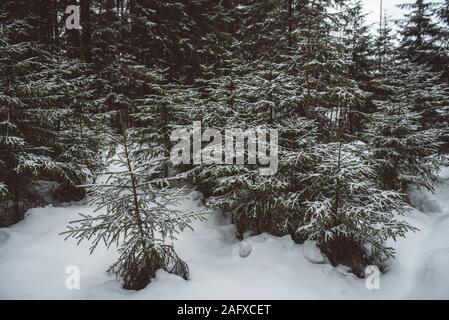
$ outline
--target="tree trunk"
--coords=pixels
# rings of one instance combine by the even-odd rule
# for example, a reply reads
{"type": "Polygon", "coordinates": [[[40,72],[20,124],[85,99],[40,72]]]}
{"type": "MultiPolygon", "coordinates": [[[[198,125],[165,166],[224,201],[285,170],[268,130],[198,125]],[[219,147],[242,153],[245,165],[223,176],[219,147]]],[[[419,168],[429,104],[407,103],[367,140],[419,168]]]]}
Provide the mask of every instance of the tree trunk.
{"type": "Polygon", "coordinates": [[[46,45],[50,45],[52,43],[53,39],[52,35],[53,31],[53,22],[52,13],[54,9],[52,0],[40,0],[39,7],[40,24],[39,31],[39,36],[40,42],[46,45]]]}
{"type": "Polygon", "coordinates": [[[82,57],[84,61],[90,63],[92,59],[91,38],[91,32],[92,34],[91,25],[91,0],[81,0],[81,7],[80,5],[81,13],[81,23],[83,28],[82,31],[82,57]]]}

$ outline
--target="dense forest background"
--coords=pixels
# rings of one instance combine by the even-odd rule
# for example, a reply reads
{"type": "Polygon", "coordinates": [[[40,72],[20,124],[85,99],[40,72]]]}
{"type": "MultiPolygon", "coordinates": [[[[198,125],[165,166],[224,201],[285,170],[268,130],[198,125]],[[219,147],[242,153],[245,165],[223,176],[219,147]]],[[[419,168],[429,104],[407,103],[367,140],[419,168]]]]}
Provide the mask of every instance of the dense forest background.
{"type": "MultiPolygon", "coordinates": [[[[139,187],[150,185],[152,192],[166,192],[168,181],[176,176],[193,184],[204,194],[206,206],[230,212],[241,236],[248,231],[278,235],[291,234],[295,241],[315,240],[333,263],[347,265],[360,277],[367,264],[381,264],[395,252],[384,245],[385,240],[402,236],[414,228],[395,219],[396,214],[408,210],[407,187],[412,184],[431,191],[437,185],[439,168],[446,164],[449,145],[449,1],[437,2],[418,0],[403,6],[407,13],[401,21],[392,21],[385,12],[380,26],[367,26],[362,2],[353,0],[28,0],[0,0],[0,228],[20,221],[29,208],[43,204],[82,200],[88,193],[111,202],[124,189],[131,189],[135,196],[131,203],[117,209],[114,214],[129,210],[137,213],[137,230],[145,226],[138,214],[145,211],[145,198],[137,200],[139,187]],[[170,133],[176,128],[189,128],[194,121],[201,121],[204,127],[245,129],[259,127],[279,130],[279,172],[272,176],[260,176],[257,165],[225,166],[210,164],[174,167],[170,164],[170,133]],[[116,186],[117,193],[79,185],[94,184],[96,176],[107,168],[110,155],[118,151],[128,170],[116,186]],[[82,30],[67,30],[65,25],[68,5],[80,5],[82,30]]],[[[126,258],[118,269],[130,288],[139,287],[138,280],[129,278],[126,258]]],[[[189,225],[184,219],[182,225],[168,225],[169,233],[189,225]]],[[[176,253],[163,251],[174,258],[176,253]]]]}

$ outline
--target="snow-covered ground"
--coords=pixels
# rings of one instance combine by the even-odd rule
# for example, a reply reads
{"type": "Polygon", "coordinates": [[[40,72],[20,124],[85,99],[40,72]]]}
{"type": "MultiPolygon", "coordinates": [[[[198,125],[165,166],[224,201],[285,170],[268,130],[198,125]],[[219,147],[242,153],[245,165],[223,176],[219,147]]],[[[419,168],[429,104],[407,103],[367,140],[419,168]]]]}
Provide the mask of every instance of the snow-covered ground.
{"type": "MultiPolygon", "coordinates": [[[[407,299],[411,298],[428,299],[449,299],[449,168],[442,171],[443,184],[434,195],[412,190],[410,196],[415,205],[419,208],[407,214],[404,219],[420,229],[418,233],[410,233],[407,238],[391,244],[397,249],[397,258],[389,262],[389,270],[380,277],[380,290],[371,291],[366,288],[365,281],[347,273],[343,267],[335,268],[326,263],[316,264],[309,262],[323,260],[311,245],[297,245],[288,236],[281,238],[265,235],[250,237],[241,242],[237,241],[234,236],[235,228],[220,214],[211,214],[206,221],[196,222],[193,230],[182,233],[175,245],[179,255],[189,264],[191,279],[187,281],[159,270],[156,278],[146,289],[136,292],[123,290],[119,282],[105,272],[114,259],[116,252],[99,248],[93,255],[89,255],[89,243],[85,242],[78,246],[74,240],[65,241],[59,233],[64,231],[68,222],[77,218],[79,213],[91,213],[96,208],[80,205],[31,209],[23,222],[6,229],[0,229],[0,299],[242,299],[407,299]],[[66,289],[66,268],[72,265],[78,266],[80,271],[80,290],[70,290],[66,289]]],[[[186,209],[201,205],[197,193],[193,192],[186,196],[181,206],[186,209]]]]}

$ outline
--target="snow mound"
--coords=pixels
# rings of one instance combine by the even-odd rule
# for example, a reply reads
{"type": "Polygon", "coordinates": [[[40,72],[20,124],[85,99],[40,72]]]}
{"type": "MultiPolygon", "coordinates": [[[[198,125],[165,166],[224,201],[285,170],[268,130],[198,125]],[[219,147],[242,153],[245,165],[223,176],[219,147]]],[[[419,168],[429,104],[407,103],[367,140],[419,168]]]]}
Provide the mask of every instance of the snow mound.
{"type": "Polygon", "coordinates": [[[251,253],[252,249],[251,245],[246,242],[240,242],[239,245],[239,253],[240,257],[244,258],[248,257],[251,253]]]}
{"type": "Polygon", "coordinates": [[[304,244],[303,248],[304,252],[303,251],[304,256],[309,262],[317,264],[322,263],[326,260],[317,245],[315,241],[307,240],[304,244]]]}
{"type": "Polygon", "coordinates": [[[434,194],[428,192],[413,186],[408,189],[408,196],[412,205],[416,208],[422,212],[431,213],[440,213],[444,210],[441,206],[441,202],[436,198],[434,194]]]}
{"type": "Polygon", "coordinates": [[[440,177],[442,180],[449,180],[449,167],[445,167],[447,168],[444,168],[441,170],[440,177]]]}

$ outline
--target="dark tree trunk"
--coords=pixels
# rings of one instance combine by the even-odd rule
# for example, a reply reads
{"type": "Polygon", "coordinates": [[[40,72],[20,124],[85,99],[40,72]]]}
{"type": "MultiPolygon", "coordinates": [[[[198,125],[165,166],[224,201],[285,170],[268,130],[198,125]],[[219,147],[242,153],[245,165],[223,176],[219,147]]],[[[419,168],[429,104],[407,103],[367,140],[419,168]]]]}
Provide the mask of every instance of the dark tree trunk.
{"type": "Polygon", "coordinates": [[[82,58],[87,62],[92,62],[92,51],[91,44],[92,40],[91,19],[91,0],[81,0],[80,4],[81,14],[81,23],[83,28],[82,31],[82,48],[81,52],[82,54],[82,58]]]}
{"type": "MultiPolygon", "coordinates": [[[[114,18],[113,14],[114,2],[113,0],[107,0],[106,3],[106,18],[108,22],[112,22],[113,18],[114,18]]],[[[119,4],[117,0],[117,7],[119,7],[119,4]]]]}
{"type": "Polygon", "coordinates": [[[40,16],[39,38],[40,42],[46,45],[52,44],[53,40],[53,35],[52,37],[53,29],[53,14],[54,9],[52,0],[39,0],[39,18],[40,16]]]}

